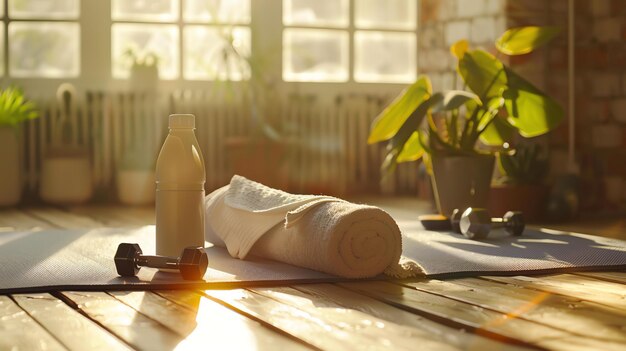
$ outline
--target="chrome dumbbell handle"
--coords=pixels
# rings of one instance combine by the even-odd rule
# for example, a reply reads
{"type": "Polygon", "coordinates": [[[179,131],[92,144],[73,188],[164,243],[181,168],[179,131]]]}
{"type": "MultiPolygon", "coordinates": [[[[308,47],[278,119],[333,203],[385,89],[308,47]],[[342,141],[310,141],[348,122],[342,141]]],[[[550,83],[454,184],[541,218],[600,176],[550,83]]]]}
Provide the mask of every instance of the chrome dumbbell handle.
{"type": "Polygon", "coordinates": [[[146,267],[166,269],[178,269],[179,263],[179,258],[175,258],[171,257],[155,255],[138,255],[135,259],[135,264],[140,267],[146,267]]]}

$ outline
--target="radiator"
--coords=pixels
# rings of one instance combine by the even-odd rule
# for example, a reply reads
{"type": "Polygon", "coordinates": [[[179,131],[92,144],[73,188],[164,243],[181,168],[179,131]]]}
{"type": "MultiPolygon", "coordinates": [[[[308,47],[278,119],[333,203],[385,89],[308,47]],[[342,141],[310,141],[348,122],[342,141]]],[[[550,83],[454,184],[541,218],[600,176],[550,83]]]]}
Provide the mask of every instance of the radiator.
{"type": "MultiPolygon", "coordinates": [[[[120,167],[124,156],[139,149],[147,157],[156,157],[167,132],[167,116],[172,113],[193,113],[196,117],[196,134],[204,156],[207,178],[206,189],[210,191],[228,183],[233,173],[225,140],[238,136],[249,136],[254,132],[250,117],[250,105],[235,97],[216,96],[211,91],[179,91],[165,95],[159,94],[89,91],[76,100],[77,114],[75,119],[64,123],[60,105],[55,99],[35,98],[41,111],[41,118],[27,122],[22,130],[24,144],[22,150],[26,188],[33,194],[37,192],[42,159],[53,146],[60,143],[59,138],[88,152],[91,160],[94,188],[101,193],[114,193],[116,170],[120,167]]],[[[340,196],[368,193],[415,195],[418,188],[418,163],[401,164],[393,175],[381,182],[380,166],[384,155],[384,145],[368,145],[366,141],[371,121],[384,108],[385,99],[369,96],[342,96],[324,104],[313,97],[292,96],[272,104],[270,111],[273,122],[283,130],[281,134],[286,140],[292,140],[286,158],[290,190],[300,192],[328,192],[340,196]]]]}

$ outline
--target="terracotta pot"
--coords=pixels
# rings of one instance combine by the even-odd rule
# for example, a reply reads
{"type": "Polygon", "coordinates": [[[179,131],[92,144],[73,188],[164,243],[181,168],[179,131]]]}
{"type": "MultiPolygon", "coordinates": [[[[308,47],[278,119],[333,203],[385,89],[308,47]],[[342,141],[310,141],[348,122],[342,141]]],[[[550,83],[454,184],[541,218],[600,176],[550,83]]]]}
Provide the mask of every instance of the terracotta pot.
{"type": "Polygon", "coordinates": [[[229,152],[231,164],[234,173],[245,177],[271,187],[282,189],[288,189],[288,181],[285,161],[287,152],[285,144],[264,139],[255,139],[242,137],[240,138],[230,138],[226,141],[226,145],[229,152]]]}
{"type": "Polygon", "coordinates": [[[524,215],[525,220],[530,221],[534,221],[541,220],[545,212],[549,189],[546,185],[494,185],[491,189],[488,208],[491,215],[495,217],[501,217],[508,211],[522,211],[524,215]]]}
{"type": "Polygon", "coordinates": [[[488,204],[490,185],[493,172],[495,157],[492,155],[473,155],[469,156],[432,154],[433,175],[431,178],[437,207],[440,213],[444,215],[449,216],[455,208],[462,209],[469,207],[473,207],[486,208],[488,204]]]}
{"type": "Polygon", "coordinates": [[[17,130],[11,127],[0,127],[0,206],[11,206],[16,204],[21,200],[22,185],[21,164],[20,160],[19,145],[17,130]]]}
{"type": "Polygon", "coordinates": [[[154,203],[155,199],[156,186],[155,179],[155,172],[151,170],[135,170],[130,169],[126,170],[119,170],[117,173],[117,177],[116,181],[118,198],[121,203],[129,205],[144,205],[154,203]]]}

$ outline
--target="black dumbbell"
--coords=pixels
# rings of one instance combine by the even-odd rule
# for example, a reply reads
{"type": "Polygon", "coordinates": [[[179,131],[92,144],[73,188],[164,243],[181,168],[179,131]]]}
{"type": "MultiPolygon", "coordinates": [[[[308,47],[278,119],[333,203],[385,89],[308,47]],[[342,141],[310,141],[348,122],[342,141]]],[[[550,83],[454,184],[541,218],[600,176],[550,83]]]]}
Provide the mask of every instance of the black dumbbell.
{"type": "Polygon", "coordinates": [[[121,243],[118,247],[114,260],[117,272],[120,276],[127,277],[135,276],[141,267],[146,267],[179,270],[183,278],[187,280],[201,280],[206,272],[208,265],[208,257],[203,247],[188,247],[184,249],[180,257],[176,258],[163,256],[154,256],[142,255],[142,250],[138,244],[126,243],[121,243]]]}
{"type": "Polygon", "coordinates": [[[450,217],[450,221],[451,227],[453,231],[458,233],[461,234],[460,225],[461,215],[462,217],[462,213],[463,212],[458,209],[454,209],[450,217]]]}
{"type": "Polygon", "coordinates": [[[519,236],[523,233],[525,226],[523,215],[521,212],[513,211],[508,211],[503,218],[491,218],[487,210],[478,208],[468,208],[463,213],[460,220],[459,225],[461,233],[466,237],[470,239],[482,239],[486,237],[492,229],[499,228],[504,228],[510,235],[519,236]]]}

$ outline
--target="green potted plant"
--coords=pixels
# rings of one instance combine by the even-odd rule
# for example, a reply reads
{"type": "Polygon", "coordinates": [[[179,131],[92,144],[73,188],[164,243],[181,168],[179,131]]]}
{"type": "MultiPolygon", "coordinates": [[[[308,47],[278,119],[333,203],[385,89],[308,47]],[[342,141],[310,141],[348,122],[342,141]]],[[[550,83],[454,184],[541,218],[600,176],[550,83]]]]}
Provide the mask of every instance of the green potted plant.
{"type": "Polygon", "coordinates": [[[513,150],[505,149],[497,153],[498,166],[501,176],[492,184],[489,201],[489,209],[491,214],[495,216],[502,216],[509,210],[522,211],[527,220],[538,220],[546,207],[548,188],[543,182],[547,174],[549,161],[539,144],[520,144],[513,150]]]}
{"type": "Polygon", "coordinates": [[[240,42],[234,35],[234,27],[225,25],[220,28],[219,34],[224,44],[214,57],[217,62],[223,69],[223,75],[217,75],[217,84],[221,84],[226,90],[226,96],[234,96],[234,89],[238,87],[238,94],[243,100],[249,119],[249,132],[245,135],[230,136],[224,141],[233,172],[270,186],[285,188],[288,182],[287,159],[288,148],[283,133],[287,127],[278,122],[279,100],[275,87],[266,74],[265,65],[268,58],[258,52],[252,56],[240,47],[240,42]],[[243,78],[236,85],[231,83],[230,79],[241,74],[243,78]],[[233,72],[231,65],[238,67],[241,72],[233,72]]]}
{"type": "MultiPolygon", "coordinates": [[[[130,119],[128,132],[130,134],[129,142],[125,143],[122,155],[116,171],[116,184],[118,200],[123,204],[130,205],[144,205],[153,203],[155,199],[156,184],[155,171],[156,158],[159,152],[156,146],[150,143],[149,129],[150,117],[144,112],[134,109],[131,115],[124,116],[130,119]]],[[[147,96],[153,99],[159,78],[159,55],[149,51],[140,57],[133,48],[128,48],[125,53],[126,58],[131,59],[131,68],[129,80],[130,86],[132,92],[128,98],[133,99],[147,96]]]]}
{"type": "Polygon", "coordinates": [[[39,117],[39,113],[35,104],[27,99],[19,88],[12,87],[0,90],[0,170],[0,206],[9,206],[17,204],[21,200],[22,180],[19,140],[19,129],[22,122],[39,117]]]}
{"type": "Polygon", "coordinates": [[[430,81],[426,76],[420,77],[385,108],[373,122],[368,140],[369,144],[387,141],[387,154],[382,167],[388,171],[393,170],[398,162],[415,161],[423,157],[431,174],[438,209],[441,214],[449,215],[454,208],[477,207],[486,207],[494,164],[493,150],[499,148],[517,132],[523,137],[532,137],[544,134],[556,127],[561,122],[564,113],[560,105],[514,71],[499,59],[500,55],[520,55],[529,53],[548,42],[559,33],[559,29],[550,27],[521,27],[507,30],[495,43],[498,52],[497,57],[481,49],[470,49],[467,41],[462,40],[451,46],[451,52],[457,59],[457,72],[468,90],[455,90],[433,93],[430,81]]]}

